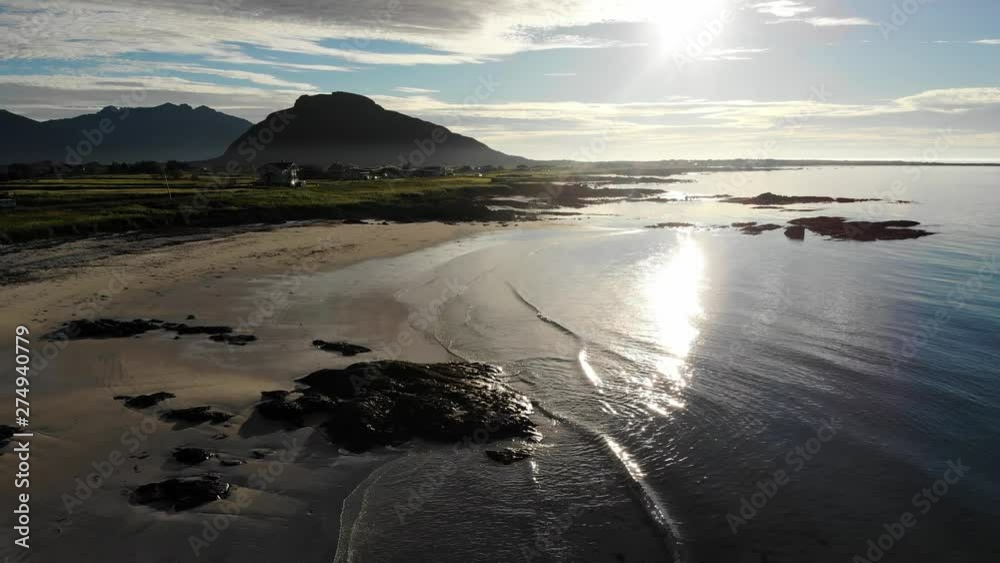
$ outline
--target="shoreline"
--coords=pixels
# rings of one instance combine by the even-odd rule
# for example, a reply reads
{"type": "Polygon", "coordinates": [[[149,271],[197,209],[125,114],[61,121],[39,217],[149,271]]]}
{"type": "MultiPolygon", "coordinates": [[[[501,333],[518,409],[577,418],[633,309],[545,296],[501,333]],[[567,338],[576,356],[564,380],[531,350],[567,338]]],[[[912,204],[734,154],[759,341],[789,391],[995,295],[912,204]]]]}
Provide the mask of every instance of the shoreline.
{"type": "MultiPolygon", "coordinates": [[[[385,460],[384,453],[346,456],[313,428],[292,429],[259,418],[254,409],[264,390],[289,388],[295,379],[316,370],[382,358],[383,350],[361,358],[344,357],[311,347],[313,337],[337,337],[372,344],[393,338],[407,321],[406,307],[380,291],[366,292],[348,303],[354,314],[342,317],[339,306],[309,319],[311,293],[339,271],[368,260],[394,257],[498,229],[494,226],[432,223],[388,225],[323,224],[211,233],[207,238],[159,237],[137,243],[125,237],[86,240],[32,251],[31,281],[5,287],[0,300],[7,332],[22,324],[31,328],[33,432],[32,452],[32,543],[36,556],[60,560],[79,556],[79,548],[111,526],[135,530],[123,543],[97,548],[82,561],[118,560],[153,546],[178,556],[221,554],[222,545],[250,545],[261,530],[290,529],[285,538],[301,544],[295,555],[311,561],[332,558],[340,532],[341,507],[348,494],[385,460]],[[280,307],[248,329],[262,339],[244,348],[213,342],[202,335],[177,336],[156,332],[133,338],[48,342],[40,336],[68,320],[84,318],[131,318],[152,315],[179,322],[236,325],[258,308],[257,300],[270,292],[286,293],[298,313],[292,314],[280,307]],[[192,510],[166,513],[130,505],[123,493],[164,479],[199,475],[220,472],[236,487],[235,497],[192,510]],[[141,410],[129,409],[113,397],[162,392],[176,394],[166,408],[186,408],[204,405],[235,415],[228,423],[191,426],[162,420],[163,405],[141,410]],[[193,468],[177,464],[170,452],[189,446],[219,453],[217,459],[193,468]],[[245,518],[228,518],[229,531],[214,530],[225,539],[217,545],[210,540],[216,517],[236,511],[245,518]],[[220,459],[241,459],[237,467],[218,466],[220,459]],[[94,260],[95,251],[107,257],[94,260]]],[[[449,360],[436,342],[418,337],[406,351],[407,359],[431,362],[449,360]]],[[[232,551],[218,560],[254,563],[280,557],[280,549],[260,546],[232,551]]],[[[17,457],[0,455],[0,471],[12,475],[17,457]]],[[[10,483],[0,486],[0,494],[12,495],[15,491],[10,483]]]]}
{"type": "Polygon", "coordinates": [[[6,313],[0,329],[9,329],[21,324],[50,329],[63,322],[94,312],[98,318],[116,301],[138,299],[142,294],[155,301],[173,287],[202,279],[218,279],[235,275],[256,277],[284,273],[309,273],[339,268],[370,259],[397,256],[452,240],[501,229],[501,225],[425,223],[391,224],[352,224],[320,222],[300,225],[242,227],[136,237],[113,235],[42,245],[27,244],[0,256],[0,266],[11,275],[0,297],[0,306],[6,313]]]}

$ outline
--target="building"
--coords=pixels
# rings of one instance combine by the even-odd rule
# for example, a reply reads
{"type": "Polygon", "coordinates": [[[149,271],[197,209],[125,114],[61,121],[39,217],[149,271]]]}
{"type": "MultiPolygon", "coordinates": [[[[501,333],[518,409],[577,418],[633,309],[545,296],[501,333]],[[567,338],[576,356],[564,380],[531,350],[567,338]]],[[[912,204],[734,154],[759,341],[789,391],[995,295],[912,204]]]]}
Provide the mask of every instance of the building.
{"type": "Polygon", "coordinates": [[[334,163],[329,166],[326,171],[327,177],[336,180],[372,180],[376,175],[373,170],[359,167],[351,164],[334,163]]]}
{"type": "Polygon", "coordinates": [[[291,187],[301,187],[303,184],[299,177],[299,168],[297,164],[290,162],[275,162],[263,165],[257,169],[257,184],[264,186],[291,187]]]}

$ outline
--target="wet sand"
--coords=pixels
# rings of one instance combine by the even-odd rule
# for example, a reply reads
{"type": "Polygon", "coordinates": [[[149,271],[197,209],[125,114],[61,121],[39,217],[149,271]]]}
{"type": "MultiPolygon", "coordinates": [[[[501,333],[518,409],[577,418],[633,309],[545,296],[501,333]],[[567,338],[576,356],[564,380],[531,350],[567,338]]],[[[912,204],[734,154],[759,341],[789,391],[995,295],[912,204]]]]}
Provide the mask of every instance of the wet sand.
{"type": "MultiPolygon", "coordinates": [[[[333,561],[345,499],[386,460],[384,456],[342,455],[311,427],[292,431],[253,415],[261,391],[293,388],[293,380],[315,370],[393,355],[384,342],[393,342],[406,322],[406,308],[389,296],[360,289],[345,315],[326,313],[307,318],[286,311],[309,309],[308,283],[316,283],[316,274],[362,261],[401,254],[490,229],[471,225],[415,224],[411,225],[310,225],[249,232],[236,230],[207,238],[200,235],[130,241],[121,237],[81,241],[48,248],[34,247],[1,257],[3,266],[32,281],[6,286],[0,294],[0,331],[11,335],[18,324],[29,326],[34,358],[31,385],[31,556],[34,561],[166,562],[171,561],[267,562],[278,560],[333,561]],[[204,335],[180,336],[160,330],[129,339],[83,340],[47,345],[39,337],[68,319],[89,317],[154,318],[194,324],[227,325],[260,339],[244,348],[213,342],[204,335]],[[129,504],[126,497],[134,487],[172,477],[201,475],[209,472],[219,473],[236,487],[229,500],[174,514],[129,504]],[[227,424],[186,426],[159,420],[162,410],[207,405],[236,415],[227,424]],[[350,359],[312,348],[313,339],[344,340],[372,348],[374,353],[350,359]],[[177,397],[143,411],[127,409],[114,396],[170,391],[177,397]],[[198,466],[186,467],[171,459],[171,450],[184,445],[205,448],[219,455],[198,466]],[[244,465],[222,466],[220,459],[245,459],[244,465]]],[[[406,359],[438,361],[450,359],[443,347],[418,335],[406,350],[406,359]]],[[[0,458],[0,474],[13,476],[16,462],[10,444],[0,458]]],[[[22,550],[8,543],[0,547],[0,554],[18,562],[22,550]]],[[[0,496],[12,500],[17,492],[7,477],[0,482],[0,496]]],[[[13,513],[4,511],[4,525],[13,526],[13,513]]],[[[11,359],[4,359],[5,373],[13,373],[11,359]]],[[[14,394],[11,377],[3,395],[14,394]]]]}

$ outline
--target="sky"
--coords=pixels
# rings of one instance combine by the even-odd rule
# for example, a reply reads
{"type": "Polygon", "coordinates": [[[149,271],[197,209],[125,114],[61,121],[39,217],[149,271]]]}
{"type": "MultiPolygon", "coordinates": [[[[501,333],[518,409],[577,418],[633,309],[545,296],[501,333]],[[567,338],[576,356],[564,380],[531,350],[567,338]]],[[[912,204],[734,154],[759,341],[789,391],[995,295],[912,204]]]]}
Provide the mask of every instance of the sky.
{"type": "Polygon", "coordinates": [[[440,123],[505,152],[538,159],[643,160],[698,158],[799,158],[1000,161],[1000,2],[989,0],[365,0],[117,0],[113,2],[0,0],[0,108],[40,120],[72,116],[110,106],[153,106],[168,102],[204,105],[254,121],[292,104],[301,95],[344,90],[369,96],[384,107],[440,123]]]}

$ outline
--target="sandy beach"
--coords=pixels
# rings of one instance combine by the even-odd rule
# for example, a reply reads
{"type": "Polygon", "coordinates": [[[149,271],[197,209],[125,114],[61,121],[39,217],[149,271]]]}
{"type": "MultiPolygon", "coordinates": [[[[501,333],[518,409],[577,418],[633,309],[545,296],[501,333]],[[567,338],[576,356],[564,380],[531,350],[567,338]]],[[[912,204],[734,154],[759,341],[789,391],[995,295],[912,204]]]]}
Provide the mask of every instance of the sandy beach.
{"type": "MultiPolygon", "coordinates": [[[[387,356],[378,349],[394,339],[406,321],[405,308],[390,296],[367,293],[353,302],[350,318],[325,315],[311,321],[283,314],[293,303],[299,311],[310,309],[301,287],[325,272],[363,261],[394,256],[489,230],[486,226],[431,224],[396,225],[325,224],[129,240],[124,237],[84,240],[55,246],[26,248],[3,257],[7,268],[17,263],[23,282],[6,286],[0,296],[5,334],[20,324],[30,328],[32,353],[31,405],[33,438],[31,464],[32,549],[34,561],[188,561],[275,561],[288,547],[262,538],[281,529],[282,541],[294,541],[301,561],[332,560],[345,499],[383,460],[366,456],[343,456],[311,427],[289,432],[253,414],[262,390],[293,388],[292,380],[319,368],[348,366],[352,359],[313,348],[313,338],[344,339],[376,349],[364,359],[387,356]],[[182,466],[170,457],[176,447],[200,447],[218,453],[210,469],[223,474],[245,494],[188,512],[167,513],[130,505],[125,497],[137,486],[175,476],[204,474],[207,469],[182,466]],[[134,338],[46,343],[40,336],[67,320],[85,318],[154,318],[195,324],[226,325],[261,339],[250,346],[238,347],[210,341],[205,335],[177,336],[159,331],[134,338]],[[173,392],[172,408],[208,405],[236,416],[224,425],[183,425],[158,420],[159,407],[145,411],[126,409],[114,396],[173,392]],[[115,542],[95,542],[93,538],[112,533],[115,542]]],[[[406,350],[407,359],[448,360],[448,355],[438,344],[416,337],[406,350]]],[[[0,456],[0,470],[12,475],[17,459],[9,454],[0,456]]],[[[18,551],[4,544],[0,552],[17,562],[18,551]]],[[[1,494],[14,496],[12,482],[4,480],[1,494]]]]}

